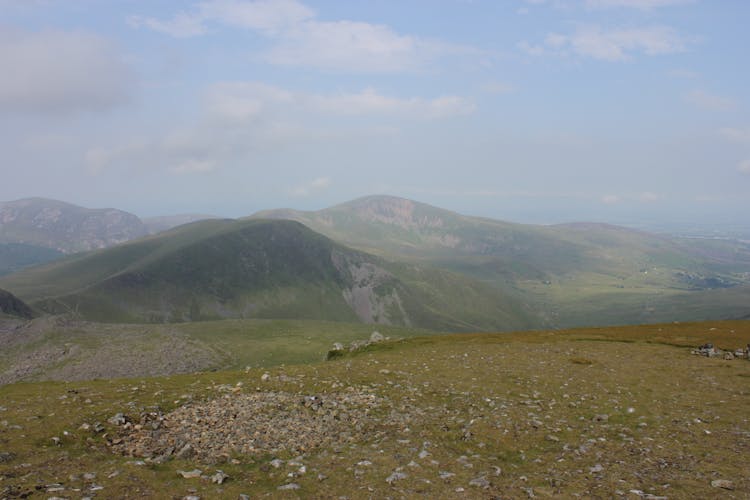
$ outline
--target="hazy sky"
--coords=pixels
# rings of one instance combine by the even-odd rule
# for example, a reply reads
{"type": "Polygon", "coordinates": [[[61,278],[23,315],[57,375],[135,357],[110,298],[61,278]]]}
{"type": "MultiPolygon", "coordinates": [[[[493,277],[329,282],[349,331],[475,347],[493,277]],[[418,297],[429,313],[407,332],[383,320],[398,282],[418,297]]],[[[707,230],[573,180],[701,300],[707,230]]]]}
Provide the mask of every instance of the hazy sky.
{"type": "Polygon", "coordinates": [[[597,220],[619,222],[646,220],[743,222],[750,212],[750,2],[743,0],[352,0],[321,1],[265,0],[143,1],[127,0],[0,0],[0,201],[40,195],[92,207],[114,206],[142,215],[197,212],[236,216],[276,207],[315,209],[374,193],[403,196],[467,213],[521,221],[597,220]]]}

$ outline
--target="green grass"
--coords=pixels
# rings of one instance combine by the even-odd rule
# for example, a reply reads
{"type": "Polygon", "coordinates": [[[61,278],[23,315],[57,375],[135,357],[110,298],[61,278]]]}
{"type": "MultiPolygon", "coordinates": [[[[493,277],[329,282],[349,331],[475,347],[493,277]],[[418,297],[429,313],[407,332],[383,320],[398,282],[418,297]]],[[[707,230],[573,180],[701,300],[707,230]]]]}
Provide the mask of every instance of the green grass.
{"type": "MultiPolygon", "coordinates": [[[[530,488],[536,496],[609,498],[635,489],[670,498],[714,498],[725,495],[743,498],[750,494],[745,458],[750,450],[747,426],[749,361],[702,358],[673,345],[694,345],[708,341],[727,349],[750,343],[750,323],[745,321],[503,334],[475,334],[423,337],[384,344],[326,363],[163,377],[68,382],[21,383],[0,388],[0,451],[14,454],[12,460],[0,464],[0,491],[45,495],[47,485],[60,482],[66,490],[56,495],[76,496],[93,482],[105,488],[96,494],[111,498],[171,498],[194,494],[207,498],[236,498],[240,493],[256,497],[417,497],[454,498],[461,487],[466,497],[525,498],[530,488]],[[268,467],[273,455],[234,455],[235,463],[207,464],[175,459],[160,465],[136,465],[133,458],[110,453],[104,435],[81,429],[83,423],[104,422],[107,436],[116,437],[118,430],[105,421],[115,413],[137,414],[141,409],[158,407],[167,412],[186,403],[233,397],[220,389],[223,383],[232,386],[242,381],[242,392],[283,391],[306,396],[363,387],[389,400],[395,409],[413,417],[410,421],[387,427],[389,413],[383,412],[382,437],[365,437],[339,449],[315,449],[301,456],[308,473],[294,479],[301,489],[287,495],[275,489],[289,481],[290,467],[268,467]],[[197,468],[211,474],[218,467],[231,476],[223,486],[179,478],[176,471],[197,468]],[[733,493],[711,487],[714,478],[734,481],[733,493]],[[391,485],[384,480],[399,466],[407,476],[391,485]],[[482,475],[491,482],[487,491],[468,485],[482,475]],[[95,472],[96,480],[86,483],[80,475],[95,472]],[[607,422],[594,422],[594,415],[608,414],[607,422]],[[272,375],[267,383],[259,379],[266,370],[272,375]],[[441,470],[455,475],[441,480],[441,470]],[[589,360],[593,363],[574,363],[571,359],[589,360]],[[357,466],[364,459],[373,464],[357,466]]],[[[239,325],[225,324],[226,339],[243,337],[239,325]]],[[[295,327],[283,322],[273,327],[280,331],[295,327]]],[[[279,453],[279,459],[294,458],[290,453],[279,453]]]]}
{"type": "Polygon", "coordinates": [[[358,323],[346,323],[323,321],[280,320],[226,320],[217,322],[187,323],[173,326],[175,329],[203,342],[222,353],[227,361],[226,368],[265,367],[286,364],[305,364],[324,360],[328,351],[336,341],[347,345],[354,341],[369,339],[372,332],[378,330],[381,334],[394,338],[406,338],[421,335],[434,335],[438,333],[421,329],[389,326],[385,325],[366,325],[358,323]]]}

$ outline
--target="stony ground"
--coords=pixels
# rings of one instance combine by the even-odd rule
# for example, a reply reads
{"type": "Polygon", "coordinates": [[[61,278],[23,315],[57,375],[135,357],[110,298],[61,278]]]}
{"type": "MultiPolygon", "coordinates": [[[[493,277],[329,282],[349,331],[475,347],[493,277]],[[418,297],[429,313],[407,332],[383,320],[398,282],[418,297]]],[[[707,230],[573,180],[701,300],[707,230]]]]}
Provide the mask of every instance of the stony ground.
{"type": "Polygon", "coordinates": [[[154,376],[178,373],[189,373],[210,368],[222,363],[222,355],[208,345],[183,333],[167,327],[153,327],[141,325],[108,325],[69,320],[64,317],[42,317],[29,322],[8,320],[0,321],[0,385],[26,380],[44,379],[79,380],[133,376],[154,376]]]}
{"type": "Polygon", "coordinates": [[[332,498],[411,498],[419,495],[440,498],[750,498],[750,361],[693,356],[688,347],[709,341],[732,350],[750,342],[749,322],[720,323],[503,335],[462,335],[388,343],[323,364],[143,379],[63,383],[15,384],[0,389],[0,498],[243,498],[271,497],[332,498]]]}

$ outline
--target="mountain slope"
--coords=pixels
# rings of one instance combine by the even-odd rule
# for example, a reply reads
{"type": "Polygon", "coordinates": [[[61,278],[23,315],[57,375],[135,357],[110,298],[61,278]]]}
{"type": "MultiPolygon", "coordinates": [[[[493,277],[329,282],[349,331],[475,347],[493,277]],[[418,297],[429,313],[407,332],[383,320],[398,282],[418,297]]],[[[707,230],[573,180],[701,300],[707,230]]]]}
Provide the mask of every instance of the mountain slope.
{"type": "Polygon", "coordinates": [[[296,220],[347,245],[390,258],[418,262],[463,274],[510,293],[519,293],[552,325],[564,327],[599,324],[626,324],[658,317],[662,321],[680,320],[686,314],[693,319],[733,318],[747,313],[748,308],[743,306],[744,288],[739,286],[750,282],[750,245],[740,242],[678,239],[604,224],[586,223],[540,226],[512,223],[463,215],[409,200],[386,196],[370,196],[315,212],[304,212],[285,209],[262,212],[253,216],[296,220]],[[705,297],[707,301],[709,317],[693,318],[694,305],[705,297]],[[716,294],[702,293],[712,288],[736,288],[726,294],[733,300],[715,301],[716,294]],[[652,315],[650,310],[662,303],[668,305],[669,314],[652,315]]]}
{"type": "Polygon", "coordinates": [[[22,301],[6,290],[0,289],[0,318],[4,315],[29,319],[34,315],[30,307],[22,301]]]}
{"type": "Polygon", "coordinates": [[[178,226],[203,220],[219,218],[217,216],[197,214],[178,214],[176,215],[145,217],[141,219],[145,225],[150,235],[171,229],[178,226]]]}
{"type": "Polygon", "coordinates": [[[0,276],[12,273],[31,266],[52,261],[65,255],[60,251],[45,247],[20,243],[0,243],[0,276]]]}
{"type": "Polygon", "coordinates": [[[88,319],[107,321],[185,321],[236,317],[320,319],[392,324],[454,330],[515,329],[539,325],[525,306],[502,292],[448,272],[406,265],[390,264],[376,257],[342,246],[296,222],[260,220],[208,220],[182,226],[160,234],[92,253],[72,256],[64,260],[11,275],[0,281],[39,308],[52,313],[75,312],[88,319]]]}
{"type": "Polygon", "coordinates": [[[50,248],[67,253],[103,248],[147,234],[146,227],[137,216],[120,210],[112,209],[89,209],[59,201],[40,198],[30,198],[15,201],[0,203],[0,243],[22,243],[50,248]]]}

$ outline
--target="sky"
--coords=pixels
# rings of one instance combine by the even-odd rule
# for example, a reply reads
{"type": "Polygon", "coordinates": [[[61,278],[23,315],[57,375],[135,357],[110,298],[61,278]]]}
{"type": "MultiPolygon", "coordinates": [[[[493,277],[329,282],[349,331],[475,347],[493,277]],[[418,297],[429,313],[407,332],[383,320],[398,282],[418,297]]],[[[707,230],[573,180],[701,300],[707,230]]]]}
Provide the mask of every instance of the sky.
{"type": "Polygon", "coordinates": [[[750,211],[750,29],[750,3],[745,0],[225,0],[179,1],[153,0],[0,0],[0,201],[36,196],[58,199],[90,207],[117,207],[143,216],[198,212],[234,217],[272,208],[319,209],[373,193],[401,196],[465,213],[521,222],[549,223],[580,220],[633,224],[747,224],[750,211]]]}

